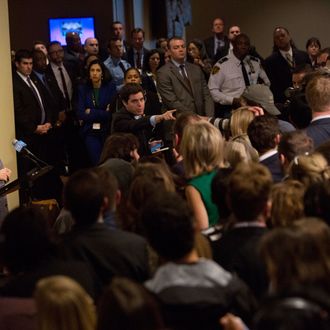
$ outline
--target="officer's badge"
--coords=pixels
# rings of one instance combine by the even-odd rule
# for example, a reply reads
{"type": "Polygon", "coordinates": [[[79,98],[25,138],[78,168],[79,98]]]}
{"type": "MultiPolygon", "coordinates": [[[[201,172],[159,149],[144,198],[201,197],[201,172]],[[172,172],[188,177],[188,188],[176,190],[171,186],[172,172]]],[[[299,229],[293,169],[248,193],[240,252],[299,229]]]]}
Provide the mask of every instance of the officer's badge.
{"type": "Polygon", "coordinates": [[[211,71],[212,75],[216,74],[220,71],[220,67],[216,66],[215,65],[212,69],[212,73],[211,71]]]}

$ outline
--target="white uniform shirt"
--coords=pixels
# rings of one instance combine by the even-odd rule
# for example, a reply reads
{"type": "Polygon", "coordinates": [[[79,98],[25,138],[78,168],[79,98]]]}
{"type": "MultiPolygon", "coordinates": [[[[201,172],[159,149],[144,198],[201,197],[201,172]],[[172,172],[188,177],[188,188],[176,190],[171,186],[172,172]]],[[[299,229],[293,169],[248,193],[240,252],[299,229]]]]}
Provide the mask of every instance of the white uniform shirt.
{"type": "MultiPolygon", "coordinates": [[[[214,101],[223,105],[231,105],[234,98],[240,97],[246,88],[241,66],[241,61],[232,53],[229,54],[221,59],[214,65],[208,84],[212,97],[214,101]]],[[[270,86],[270,82],[265,72],[261,66],[259,59],[248,54],[244,59],[243,62],[249,77],[250,85],[257,84],[259,76],[267,86],[270,86]]]]}

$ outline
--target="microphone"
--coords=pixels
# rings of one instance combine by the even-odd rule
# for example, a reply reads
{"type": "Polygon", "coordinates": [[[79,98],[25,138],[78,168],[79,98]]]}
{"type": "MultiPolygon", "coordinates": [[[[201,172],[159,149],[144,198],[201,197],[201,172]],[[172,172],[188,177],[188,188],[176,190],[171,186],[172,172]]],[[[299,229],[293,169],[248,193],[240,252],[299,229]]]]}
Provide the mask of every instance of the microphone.
{"type": "Polygon", "coordinates": [[[47,166],[49,165],[40,159],[35,155],[27,148],[27,144],[23,141],[15,139],[13,139],[12,142],[12,144],[17,152],[27,157],[35,163],[40,167],[40,164],[47,166]]]}

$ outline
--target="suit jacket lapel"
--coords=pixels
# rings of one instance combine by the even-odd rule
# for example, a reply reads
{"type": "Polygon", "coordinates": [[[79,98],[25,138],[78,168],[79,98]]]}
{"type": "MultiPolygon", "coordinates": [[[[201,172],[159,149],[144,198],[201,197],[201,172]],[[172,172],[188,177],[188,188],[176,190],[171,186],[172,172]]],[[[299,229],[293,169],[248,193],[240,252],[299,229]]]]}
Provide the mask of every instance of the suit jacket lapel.
{"type": "Polygon", "coordinates": [[[183,85],[187,90],[191,95],[192,93],[192,91],[190,86],[188,86],[188,85],[184,79],[179,71],[179,69],[173,64],[172,63],[171,70],[173,73],[177,78],[183,85]]]}

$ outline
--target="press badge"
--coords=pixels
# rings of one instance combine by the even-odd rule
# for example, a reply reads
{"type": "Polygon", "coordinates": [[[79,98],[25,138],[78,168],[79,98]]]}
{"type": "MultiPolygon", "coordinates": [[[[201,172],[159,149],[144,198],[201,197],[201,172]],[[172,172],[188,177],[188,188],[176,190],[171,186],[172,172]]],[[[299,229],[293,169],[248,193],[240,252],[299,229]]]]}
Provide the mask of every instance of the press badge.
{"type": "Polygon", "coordinates": [[[93,123],[93,127],[92,125],[93,130],[100,130],[101,128],[101,124],[99,123],[93,123]]]}

